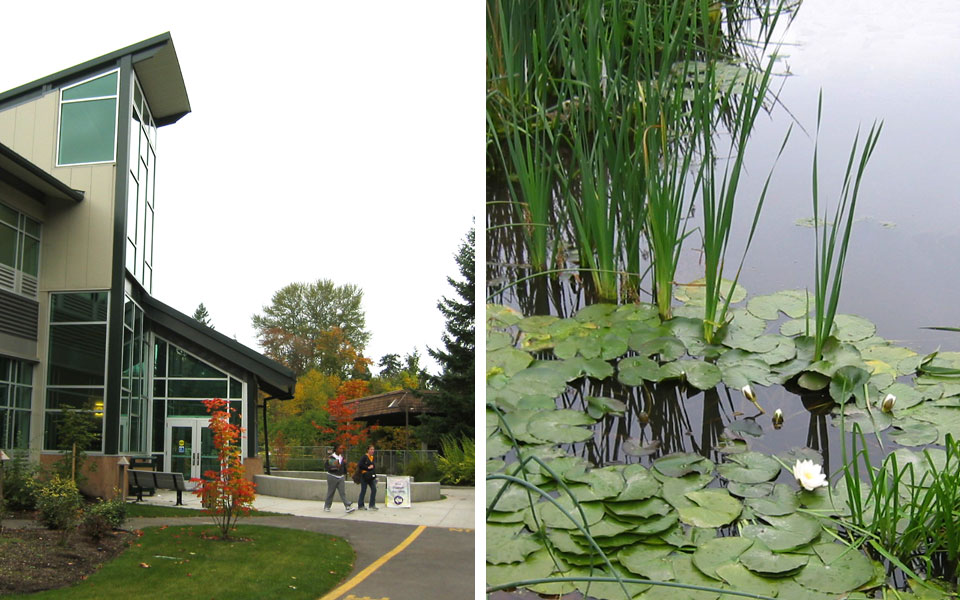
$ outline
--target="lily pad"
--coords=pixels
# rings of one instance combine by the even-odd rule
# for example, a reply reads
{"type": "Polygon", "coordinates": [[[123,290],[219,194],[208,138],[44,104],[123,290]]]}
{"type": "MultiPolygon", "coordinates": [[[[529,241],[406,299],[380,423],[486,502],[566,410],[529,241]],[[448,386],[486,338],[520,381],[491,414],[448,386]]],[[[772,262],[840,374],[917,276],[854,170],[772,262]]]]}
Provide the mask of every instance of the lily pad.
{"type": "Polygon", "coordinates": [[[716,570],[718,575],[735,590],[749,592],[769,597],[776,596],[778,589],[777,583],[766,578],[758,576],[750,571],[741,564],[729,564],[720,566],[716,570]]]}
{"type": "MultiPolygon", "coordinates": [[[[878,432],[888,429],[892,424],[893,418],[889,413],[885,413],[877,409],[873,409],[868,411],[856,407],[852,405],[848,405],[843,410],[843,426],[844,430],[850,432],[854,431],[854,425],[858,425],[861,431],[866,434],[878,432]]],[[[835,420],[835,424],[839,425],[839,416],[835,420]]]]}
{"type": "Polygon", "coordinates": [[[729,481],[734,481],[747,484],[763,483],[774,479],[779,474],[781,466],[774,458],[758,452],[747,452],[726,457],[728,462],[718,465],[718,474],[729,481]]]}
{"type": "MultiPolygon", "coordinates": [[[[567,496],[562,496],[556,501],[570,516],[563,513],[560,508],[552,503],[544,501],[535,505],[537,514],[547,526],[559,529],[577,529],[578,525],[593,525],[599,522],[604,516],[604,512],[602,504],[598,502],[584,502],[576,503],[567,496]],[[577,508],[582,509],[583,516],[577,508]]],[[[537,529],[531,517],[528,525],[532,531],[537,529]]]]}
{"type": "Polygon", "coordinates": [[[587,412],[589,416],[595,419],[601,419],[605,414],[623,415],[626,409],[626,405],[622,401],[610,398],[588,396],[586,399],[588,404],[587,408],[587,412]]]}
{"type": "Polygon", "coordinates": [[[773,489],[772,493],[768,496],[759,498],[751,498],[745,501],[745,505],[755,514],[767,516],[783,516],[794,513],[799,507],[799,499],[796,490],[785,484],[776,484],[773,489]]]}
{"type": "Polygon", "coordinates": [[[694,473],[705,474],[713,471],[714,465],[710,460],[700,455],[689,453],[673,453],[659,458],[653,461],[654,468],[662,474],[669,477],[682,477],[687,474],[694,473]]]}
{"type": "Polygon", "coordinates": [[[721,580],[720,576],[716,574],[716,568],[723,565],[735,563],[740,555],[744,552],[753,544],[755,540],[734,536],[716,538],[709,540],[696,549],[692,557],[693,564],[705,575],[714,579],[721,580]]]}
{"type": "Polygon", "coordinates": [[[527,428],[529,433],[536,438],[545,442],[558,443],[571,443],[585,441],[593,437],[593,431],[580,426],[593,425],[595,421],[583,412],[563,409],[554,411],[540,412],[531,417],[527,428]]]}
{"type": "Polygon", "coordinates": [[[873,565],[864,555],[857,550],[840,544],[828,543],[814,546],[817,557],[811,557],[807,565],[796,577],[796,581],[804,587],[827,593],[842,593],[854,590],[871,580],[873,576],[873,565]]]}
{"type": "Polygon", "coordinates": [[[554,559],[546,549],[542,549],[529,555],[522,562],[497,565],[486,565],[486,584],[490,586],[506,584],[521,580],[538,579],[549,576],[555,569],[554,559]]]}
{"type": "Polygon", "coordinates": [[[898,444],[905,446],[924,446],[935,443],[938,438],[939,434],[938,430],[933,425],[919,422],[896,425],[894,431],[888,434],[889,438],[898,444]]]}
{"type": "Polygon", "coordinates": [[[835,329],[833,333],[840,341],[853,342],[871,337],[876,331],[876,325],[870,321],[859,316],[846,314],[839,314],[835,316],[834,325],[835,329]]]}
{"type": "Polygon", "coordinates": [[[706,489],[688,492],[685,497],[697,506],[678,506],[679,519],[684,523],[696,527],[719,527],[729,524],[739,516],[742,510],[742,504],[724,489],[706,489]]]}
{"type": "Polygon", "coordinates": [[[622,359],[618,365],[618,373],[617,377],[621,384],[632,386],[637,386],[641,385],[646,381],[650,381],[655,382],[660,380],[661,376],[658,363],[648,357],[638,356],[633,356],[622,359]]]}
{"type": "Polygon", "coordinates": [[[773,553],[761,543],[757,542],[741,555],[739,562],[751,572],[766,577],[782,577],[795,572],[807,564],[809,557],[804,555],[787,553],[773,553]]]}
{"type": "Polygon", "coordinates": [[[756,296],[750,299],[747,304],[747,310],[759,318],[766,320],[778,320],[781,312],[792,318],[799,318],[806,314],[809,309],[805,290],[788,290],[769,295],[756,296]]]}
{"type": "Polygon", "coordinates": [[[666,557],[672,553],[672,548],[665,546],[654,546],[646,544],[638,544],[621,550],[616,557],[620,564],[633,573],[647,579],[658,581],[666,581],[673,578],[673,571],[670,560],[666,557]]]}
{"type": "Polygon", "coordinates": [[[512,347],[502,347],[492,351],[488,350],[486,358],[487,362],[487,370],[488,374],[492,369],[500,368],[504,374],[510,377],[528,367],[533,360],[532,355],[512,347]]]}
{"type": "Polygon", "coordinates": [[[616,499],[618,501],[631,501],[644,500],[657,494],[660,489],[660,484],[644,466],[637,464],[631,464],[623,469],[623,476],[625,480],[624,488],[616,499]]]}
{"type": "Polygon", "coordinates": [[[760,540],[771,550],[775,552],[791,552],[799,549],[811,542],[819,536],[821,527],[817,519],[800,513],[796,513],[783,517],[766,516],[762,518],[767,524],[752,523],[743,527],[740,533],[743,537],[760,540]]]}
{"type": "Polygon", "coordinates": [[[500,564],[521,562],[529,555],[543,547],[541,543],[534,539],[532,535],[525,533],[521,533],[522,523],[518,526],[492,523],[486,523],[486,561],[491,564],[500,564]]]}
{"type": "MultiPolygon", "coordinates": [[[[704,306],[706,297],[705,278],[701,278],[686,284],[682,284],[674,286],[674,297],[681,302],[688,304],[693,304],[699,306],[704,306]]],[[[733,304],[743,301],[747,295],[746,289],[738,283],[733,287],[733,291],[730,295],[730,303],[733,304]]],[[[721,298],[725,298],[733,283],[731,280],[721,278],[719,286],[721,294],[721,298]]]]}
{"type": "Polygon", "coordinates": [[[662,499],[656,497],[652,497],[644,500],[608,502],[604,504],[608,513],[621,518],[641,518],[645,519],[657,516],[664,516],[674,509],[662,499]]]}

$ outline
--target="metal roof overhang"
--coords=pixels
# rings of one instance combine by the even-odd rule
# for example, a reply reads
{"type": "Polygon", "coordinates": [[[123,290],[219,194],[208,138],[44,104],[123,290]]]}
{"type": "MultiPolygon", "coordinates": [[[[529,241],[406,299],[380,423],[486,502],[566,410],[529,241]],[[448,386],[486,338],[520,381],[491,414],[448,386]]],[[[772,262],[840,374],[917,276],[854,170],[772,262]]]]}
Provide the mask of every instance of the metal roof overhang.
{"type": "Polygon", "coordinates": [[[0,180],[14,188],[46,205],[54,203],[74,204],[81,202],[84,198],[84,191],[74,190],[58,179],[32,163],[8,147],[0,143],[0,180]]]}
{"type": "Polygon", "coordinates": [[[226,336],[144,293],[141,301],[147,318],[157,325],[196,346],[220,360],[236,366],[256,376],[259,387],[273,399],[285,400],[293,398],[296,382],[296,378],[293,371],[238,342],[226,336]]]}
{"type": "Polygon", "coordinates": [[[176,52],[171,36],[168,32],[115,51],[2,93],[0,93],[0,110],[37,98],[61,86],[119,65],[121,58],[131,54],[134,68],[153,115],[157,127],[174,123],[191,111],[190,105],[176,52]]]}

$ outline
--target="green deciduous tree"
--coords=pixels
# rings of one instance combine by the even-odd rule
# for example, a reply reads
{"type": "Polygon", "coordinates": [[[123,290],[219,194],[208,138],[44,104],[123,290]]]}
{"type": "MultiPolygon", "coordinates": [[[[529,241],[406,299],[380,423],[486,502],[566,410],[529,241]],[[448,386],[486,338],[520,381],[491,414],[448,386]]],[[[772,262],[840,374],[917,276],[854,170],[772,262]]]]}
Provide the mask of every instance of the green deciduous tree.
{"type": "Polygon", "coordinates": [[[365,315],[361,305],[363,291],[355,285],[337,285],[330,280],[321,279],[313,283],[291,283],[274,294],[270,305],[264,307],[262,314],[254,315],[252,321],[260,344],[267,355],[291,368],[298,376],[314,368],[328,374],[354,374],[358,368],[357,357],[361,357],[370,335],[365,329],[365,315]],[[331,354],[331,348],[337,351],[331,354]]]}
{"type": "Polygon", "coordinates": [[[443,435],[474,437],[474,419],[475,301],[475,274],[474,229],[470,228],[455,257],[462,279],[446,278],[456,293],[456,298],[443,297],[437,306],[446,319],[446,330],[442,337],[443,349],[428,348],[428,353],[438,362],[442,369],[439,375],[428,377],[429,387],[439,393],[423,396],[429,414],[423,415],[417,433],[418,437],[429,445],[437,447],[443,435]]]}

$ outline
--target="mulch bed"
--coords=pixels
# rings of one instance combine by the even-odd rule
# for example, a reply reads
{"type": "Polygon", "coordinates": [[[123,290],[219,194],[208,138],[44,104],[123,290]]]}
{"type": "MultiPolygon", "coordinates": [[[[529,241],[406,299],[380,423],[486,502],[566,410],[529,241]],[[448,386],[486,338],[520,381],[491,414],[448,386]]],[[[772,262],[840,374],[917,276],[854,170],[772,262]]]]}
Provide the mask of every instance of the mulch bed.
{"type": "Polygon", "coordinates": [[[137,536],[133,533],[125,531],[108,532],[103,538],[95,540],[80,530],[71,531],[64,544],[62,532],[50,530],[31,524],[28,528],[16,529],[4,526],[0,532],[0,594],[29,593],[75,585],[96,571],[101,565],[122,553],[137,536]]]}

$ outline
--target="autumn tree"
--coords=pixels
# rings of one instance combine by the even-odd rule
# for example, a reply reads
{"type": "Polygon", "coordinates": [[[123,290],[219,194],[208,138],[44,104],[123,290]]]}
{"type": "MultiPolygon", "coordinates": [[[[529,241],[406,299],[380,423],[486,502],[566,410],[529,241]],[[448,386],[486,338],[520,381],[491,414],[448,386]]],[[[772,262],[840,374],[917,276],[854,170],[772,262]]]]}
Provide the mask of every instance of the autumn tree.
{"type": "Polygon", "coordinates": [[[381,370],[377,377],[371,379],[369,386],[370,394],[375,394],[404,389],[419,389],[425,384],[428,375],[420,365],[421,356],[415,347],[412,352],[404,355],[402,360],[399,354],[388,354],[383,356],[379,363],[381,370]]]}
{"type": "Polygon", "coordinates": [[[328,374],[353,373],[359,366],[355,357],[361,357],[370,335],[365,329],[365,315],[361,307],[363,291],[351,284],[339,286],[325,278],[312,283],[291,283],[273,294],[270,305],[264,307],[262,313],[253,316],[252,323],[266,355],[289,367],[299,376],[314,368],[328,374]]]}
{"type": "Polygon", "coordinates": [[[442,436],[446,434],[458,439],[461,435],[474,438],[475,366],[475,276],[474,229],[469,230],[455,257],[462,279],[446,278],[458,297],[451,298],[443,297],[437,306],[446,320],[446,330],[442,337],[443,349],[428,348],[428,352],[438,363],[442,369],[439,375],[428,377],[428,383],[438,393],[421,396],[428,412],[422,416],[417,436],[429,445],[438,447],[442,436]]]}
{"type": "Polygon", "coordinates": [[[332,437],[331,444],[335,447],[342,444],[348,448],[364,444],[369,438],[370,432],[376,429],[376,425],[369,427],[362,421],[352,420],[357,410],[347,404],[347,398],[341,395],[329,401],[327,407],[330,420],[330,425],[325,425],[318,423],[312,423],[320,432],[332,437]]]}

